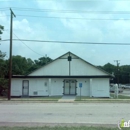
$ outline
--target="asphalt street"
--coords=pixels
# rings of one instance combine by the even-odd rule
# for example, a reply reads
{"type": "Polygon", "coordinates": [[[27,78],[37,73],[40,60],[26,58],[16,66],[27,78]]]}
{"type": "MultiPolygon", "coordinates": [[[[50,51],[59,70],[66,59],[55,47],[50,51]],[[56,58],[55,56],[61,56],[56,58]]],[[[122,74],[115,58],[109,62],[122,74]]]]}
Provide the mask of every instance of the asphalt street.
{"type": "Polygon", "coordinates": [[[14,123],[24,123],[28,122],[33,123],[74,123],[103,124],[117,124],[123,117],[125,121],[126,121],[130,120],[130,104],[124,103],[10,103],[12,102],[8,103],[0,103],[0,124],[5,123],[13,122],[14,123]]]}

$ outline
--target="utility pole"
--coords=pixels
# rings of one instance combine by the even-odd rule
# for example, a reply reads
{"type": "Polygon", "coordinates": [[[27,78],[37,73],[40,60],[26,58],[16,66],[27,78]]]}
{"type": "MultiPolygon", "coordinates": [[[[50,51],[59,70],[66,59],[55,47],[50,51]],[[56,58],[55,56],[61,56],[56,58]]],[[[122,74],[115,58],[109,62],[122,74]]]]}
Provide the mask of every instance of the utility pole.
{"type": "Polygon", "coordinates": [[[118,88],[119,86],[119,63],[120,65],[119,61],[121,60],[115,60],[113,61],[117,63],[117,76],[118,88]]]}
{"type": "Polygon", "coordinates": [[[47,53],[45,56],[45,66],[47,63],[47,53]]]}
{"type": "Polygon", "coordinates": [[[10,97],[11,94],[10,95],[11,92],[11,85],[12,71],[12,41],[13,27],[13,16],[16,17],[11,8],[10,9],[11,16],[10,21],[10,47],[9,51],[10,49],[9,63],[9,81],[8,94],[8,100],[12,99],[11,98],[11,95],[10,97]]]}

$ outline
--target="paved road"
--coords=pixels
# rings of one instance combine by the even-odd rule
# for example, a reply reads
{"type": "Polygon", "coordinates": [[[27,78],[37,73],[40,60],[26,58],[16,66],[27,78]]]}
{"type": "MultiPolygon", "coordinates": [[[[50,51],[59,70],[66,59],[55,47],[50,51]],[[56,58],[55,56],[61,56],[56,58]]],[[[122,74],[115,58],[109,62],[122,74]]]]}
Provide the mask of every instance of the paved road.
{"type": "Polygon", "coordinates": [[[115,103],[0,103],[0,125],[5,124],[8,122],[19,123],[29,122],[30,123],[75,123],[102,124],[115,124],[123,118],[127,121],[130,120],[130,104],[120,103],[119,104],[115,103]]]}

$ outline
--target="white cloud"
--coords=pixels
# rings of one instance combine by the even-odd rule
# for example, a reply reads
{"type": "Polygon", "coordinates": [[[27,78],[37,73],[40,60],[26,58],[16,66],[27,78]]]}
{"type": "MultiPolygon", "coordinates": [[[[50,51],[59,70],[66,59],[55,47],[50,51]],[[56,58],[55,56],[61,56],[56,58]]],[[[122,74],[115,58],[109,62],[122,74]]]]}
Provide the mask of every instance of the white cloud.
{"type": "MultiPolygon", "coordinates": [[[[107,14],[101,14],[95,13],[91,14],[86,12],[87,13],[61,13],[47,12],[45,13],[40,13],[40,15],[51,17],[66,17],[85,18],[89,18],[90,20],[72,19],[41,19],[39,18],[31,19],[27,17],[23,18],[18,17],[14,18],[14,33],[21,39],[27,39],[50,40],[73,41],[99,42],[129,42],[130,40],[129,35],[130,37],[130,25],[129,21],[121,20],[124,18],[128,18],[128,15],[122,14],[123,15],[107,14]],[[98,19],[120,18],[121,19],[116,21],[112,20],[91,20],[93,18],[98,19]]],[[[73,44],[66,44],[42,43],[24,42],[31,48],[37,52],[44,55],[46,54],[52,58],[56,58],[61,55],[69,51],[73,52],[89,62],[97,65],[100,64],[104,64],[108,62],[113,62],[114,59],[120,59],[124,64],[128,64],[128,58],[124,58],[127,52],[127,56],[130,56],[129,47],[121,46],[86,45],[80,44],[77,45],[73,44]]],[[[85,2],[77,1],[63,1],[59,2],[55,1],[37,1],[37,4],[35,8],[47,9],[58,10],[70,10],[105,11],[128,11],[130,6],[130,2],[126,1],[125,2],[115,1],[91,1],[85,2]]],[[[42,56],[39,56],[27,48],[23,43],[19,42],[13,42],[13,54],[17,55],[17,54],[35,59],[42,56]]],[[[8,30],[10,27],[10,21],[6,14],[0,11],[0,16],[5,16],[0,18],[0,24],[4,25],[8,30]]],[[[1,46],[4,51],[8,52],[8,44],[4,44],[3,46],[3,42],[1,46]]],[[[9,38],[9,30],[2,35],[3,39],[9,38]]],[[[32,11],[29,15],[33,15],[32,11]]],[[[31,7],[29,4],[27,8],[31,7]]]]}

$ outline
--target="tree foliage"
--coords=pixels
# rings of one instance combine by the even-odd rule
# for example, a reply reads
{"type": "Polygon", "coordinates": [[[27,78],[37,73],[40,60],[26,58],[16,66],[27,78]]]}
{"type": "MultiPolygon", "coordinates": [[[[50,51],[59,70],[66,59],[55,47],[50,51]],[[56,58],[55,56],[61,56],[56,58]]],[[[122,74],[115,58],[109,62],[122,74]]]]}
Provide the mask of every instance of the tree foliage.
{"type": "Polygon", "coordinates": [[[114,74],[115,78],[111,79],[111,82],[114,83],[118,83],[118,76],[119,78],[119,83],[124,84],[130,83],[130,65],[125,65],[119,66],[119,68],[116,67],[118,66],[113,65],[109,63],[108,63],[103,66],[97,66],[99,67],[107,72],[111,73],[109,74],[114,74]]]}
{"type": "Polygon", "coordinates": [[[28,58],[26,60],[26,58],[19,55],[15,55],[17,56],[12,56],[12,75],[26,75],[39,68],[42,66],[43,66],[48,63],[52,61],[52,59],[48,57],[42,57],[37,60],[35,60],[33,61],[32,59],[28,58]]]}
{"type": "MultiPolygon", "coordinates": [[[[15,55],[17,56],[12,56],[12,75],[26,75],[39,68],[42,66],[43,66],[52,61],[52,59],[48,57],[42,57],[37,60],[34,60],[34,61],[30,58],[26,58],[19,55],[15,55]]],[[[8,77],[9,67],[9,58],[7,61],[5,58],[6,54],[1,52],[0,50],[0,95],[2,95],[2,92],[6,89],[8,88],[8,80],[4,77],[8,77]]]]}
{"type": "MultiPolygon", "coordinates": [[[[3,33],[2,31],[4,30],[4,26],[0,25],[0,35],[3,33]]],[[[1,40],[1,36],[0,36],[0,40],[1,40]]]]}
{"type": "Polygon", "coordinates": [[[8,81],[5,77],[6,74],[7,76],[8,71],[6,62],[4,58],[5,58],[5,53],[2,53],[0,50],[0,95],[2,95],[2,91],[3,92],[7,89],[8,85],[8,81]]]}

